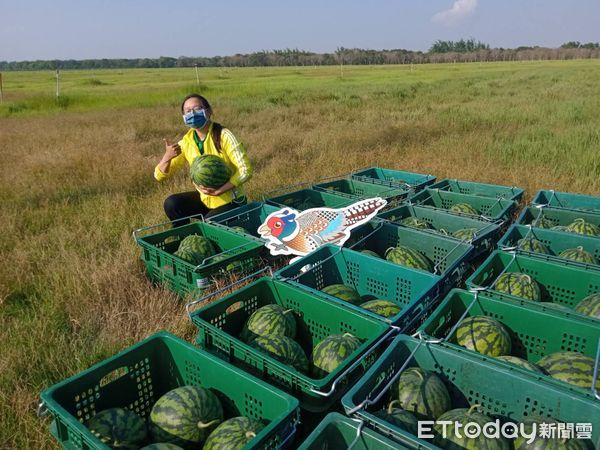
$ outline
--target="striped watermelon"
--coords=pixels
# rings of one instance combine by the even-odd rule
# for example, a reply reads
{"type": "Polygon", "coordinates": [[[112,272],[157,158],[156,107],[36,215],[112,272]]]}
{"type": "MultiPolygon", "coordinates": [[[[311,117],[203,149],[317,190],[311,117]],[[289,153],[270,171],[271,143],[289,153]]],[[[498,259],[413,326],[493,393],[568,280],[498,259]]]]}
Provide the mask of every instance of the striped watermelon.
{"type": "Polygon", "coordinates": [[[144,447],[139,450],[185,450],[181,447],[173,444],[167,443],[155,443],[144,447]]]}
{"type": "MultiPolygon", "coordinates": [[[[536,363],[552,377],[565,382],[582,388],[591,389],[592,385],[594,364],[594,359],[577,352],[558,352],[545,356],[536,363]]],[[[597,380],[596,388],[600,390],[600,380],[597,380]]]]}
{"type": "Polygon", "coordinates": [[[509,355],[511,351],[511,340],[509,332],[501,323],[496,320],[486,316],[474,316],[465,318],[461,321],[456,331],[456,340],[458,344],[468,349],[475,351],[484,355],[493,356],[509,355]]]}
{"type": "Polygon", "coordinates": [[[586,221],[582,218],[577,218],[574,222],[567,226],[568,231],[579,234],[593,236],[600,236],[600,228],[596,225],[586,221]]]}
{"type": "Polygon", "coordinates": [[[463,408],[455,409],[448,411],[439,417],[437,422],[434,426],[434,443],[443,449],[452,450],[512,450],[509,440],[502,436],[497,437],[486,437],[484,433],[480,433],[478,437],[470,438],[466,436],[464,425],[472,422],[477,424],[482,428],[493,420],[490,417],[474,410],[480,405],[474,405],[469,409],[463,408]],[[444,427],[440,422],[449,420],[451,424],[445,428],[447,433],[445,437],[443,435],[444,427]],[[457,427],[455,423],[460,423],[462,427],[457,427]]]}
{"type": "Polygon", "coordinates": [[[225,163],[223,159],[215,155],[203,155],[194,159],[190,168],[190,173],[192,181],[197,185],[209,188],[218,188],[222,186],[230,179],[232,174],[229,168],[225,163]]]}
{"type": "Polygon", "coordinates": [[[585,250],[580,245],[576,248],[566,249],[559,254],[559,257],[566,259],[575,261],[580,262],[594,264],[598,264],[598,261],[593,254],[585,250]]]}
{"type": "Polygon", "coordinates": [[[374,413],[374,415],[414,435],[418,435],[418,421],[414,414],[410,413],[410,412],[395,406],[400,404],[400,400],[393,400],[386,409],[383,409],[374,413]]]}
{"type": "Polygon", "coordinates": [[[466,203],[458,203],[453,205],[453,206],[449,208],[449,211],[454,212],[471,215],[477,215],[479,214],[477,210],[471,205],[466,203]]]}
{"type": "Polygon", "coordinates": [[[558,231],[568,232],[568,226],[559,225],[551,227],[551,230],[558,231]]]}
{"type": "Polygon", "coordinates": [[[268,336],[283,335],[293,339],[296,335],[296,320],[292,310],[283,308],[280,304],[268,304],[254,311],[244,325],[240,336],[242,340],[249,342],[259,336],[268,336]]]}
{"type": "Polygon", "coordinates": [[[375,252],[371,250],[366,249],[361,251],[363,254],[379,258],[380,256],[375,252]]]}
{"type": "Polygon", "coordinates": [[[163,395],[154,405],[150,413],[149,422],[150,429],[153,439],[158,442],[170,443],[184,447],[200,444],[204,442],[210,433],[223,419],[223,408],[217,396],[210,390],[194,386],[184,386],[172,390],[163,395]]]}
{"type": "Polygon", "coordinates": [[[212,432],[206,441],[203,450],[240,450],[250,443],[265,426],[260,421],[254,420],[247,417],[234,417],[223,422],[212,432]]]}
{"type": "Polygon", "coordinates": [[[142,445],[147,436],[147,429],[145,420],[134,412],[121,408],[110,408],[102,411],[93,416],[86,424],[92,434],[93,434],[104,443],[114,448],[131,449],[137,449],[142,445]]]}
{"type": "MultiPolygon", "coordinates": [[[[576,439],[568,439],[558,436],[558,431],[555,431],[556,438],[549,437],[547,438],[540,436],[540,424],[558,424],[559,422],[551,418],[538,416],[530,416],[521,424],[527,436],[535,435],[531,443],[527,443],[528,439],[522,436],[517,437],[514,442],[514,450],[590,450],[585,441],[576,439]],[[534,425],[536,428],[535,433],[533,429],[534,425]]],[[[557,430],[558,426],[554,426],[554,430],[557,430]]]]}
{"type": "Polygon", "coordinates": [[[535,280],[529,275],[518,272],[509,272],[501,275],[496,281],[493,287],[495,290],[501,292],[525,299],[536,301],[541,301],[541,294],[539,286],[535,280]]]}
{"type": "Polygon", "coordinates": [[[419,229],[430,229],[431,227],[429,223],[416,217],[407,217],[400,221],[399,223],[404,226],[419,229]]]}
{"type": "Polygon", "coordinates": [[[309,368],[308,360],[305,353],[299,344],[288,336],[272,334],[274,335],[260,336],[256,337],[251,343],[251,346],[268,354],[282,363],[293,367],[300,372],[307,372],[309,368]]]}
{"type": "Polygon", "coordinates": [[[361,304],[360,307],[367,310],[387,318],[397,315],[403,309],[397,304],[388,300],[378,299],[374,299],[361,304]]]}
{"type": "Polygon", "coordinates": [[[477,228],[462,228],[464,229],[459,229],[455,231],[452,233],[452,237],[453,237],[462,241],[471,242],[476,235],[478,231],[477,228]]]}
{"type": "Polygon", "coordinates": [[[531,224],[534,227],[546,229],[550,229],[554,226],[552,221],[543,216],[543,214],[539,214],[538,217],[533,220],[531,224]]]}
{"type": "Polygon", "coordinates": [[[353,353],[360,347],[361,343],[359,339],[349,333],[341,335],[331,335],[320,342],[314,347],[312,355],[313,368],[313,372],[316,376],[321,378],[332,372],[348,358],[353,353]]]}
{"type": "Polygon", "coordinates": [[[198,265],[202,263],[203,259],[199,259],[197,254],[192,251],[191,249],[187,248],[182,248],[175,251],[173,255],[189,263],[194,265],[198,265]]]}
{"type": "Polygon", "coordinates": [[[215,255],[217,250],[211,240],[203,236],[197,234],[193,234],[185,237],[179,245],[178,249],[174,254],[179,257],[188,261],[196,265],[202,264],[205,259],[215,255]],[[190,258],[191,254],[191,261],[185,258],[190,258]]]}
{"type": "Polygon", "coordinates": [[[359,305],[362,301],[360,294],[353,288],[349,286],[342,284],[332,284],[322,289],[321,291],[327,294],[340,299],[348,302],[354,305],[359,305]]]}
{"type": "Polygon", "coordinates": [[[398,380],[391,389],[392,398],[397,399],[401,408],[414,414],[420,419],[426,419],[431,420],[436,419],[452,407],[449,393],[444,383],[439,376],[432,372],[416,367],[410,367],[403,372],[398,380]]]}
{"type": "Polygon", "coordinates": [[[550,254],[550,252],[546,245],[540,241],[531,237],[518,240],[517,243],[518,248],[524,251],[539,253],[546,254],[550,254]]]}
{"type": "Polygon", "coordinates": [[[248,231],[244,228],[240,226],[235,226],[230,228],[232,229],[231,230],[241,233],[246,234],[248,234],[248,231]]]}
{"type": "Polygon", "coordinates": [[[433,263],[428,258],[418,251],[405,246],[398,246],[387,249],[385,256],[386,260],[390,261],[396,264],[431,272],[434,270],[433,263]]]}
{"type": "Polygon", "coordinates": [[[498,355],[497,359],[520,367],[531,371],[540,373],[544,373],[542,369],[537,365],[521,358],[507,355],[499,356],[498,355]]]}
{"type": "Polygon", "coordinates": [[[577,313],[592,317],[600,320],[600,293],[596,293],[588,296],[581,300],[575,308],[575,310],[577,313]]]}

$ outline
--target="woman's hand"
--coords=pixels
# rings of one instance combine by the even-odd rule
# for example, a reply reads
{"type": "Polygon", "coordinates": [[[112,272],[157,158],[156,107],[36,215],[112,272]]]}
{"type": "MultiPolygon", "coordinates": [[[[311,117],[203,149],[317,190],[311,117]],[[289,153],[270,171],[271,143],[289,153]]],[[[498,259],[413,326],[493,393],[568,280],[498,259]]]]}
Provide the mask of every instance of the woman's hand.
{"type": "Polygon", "coordinates": [[[193,183],[197,190],[202,193],[206,195],[213,196],[219,196],[227,192],[235,187],[229,180],[225,184],[218,188],[212,188],[206,187],[193,183]]]}
{"type": "Polygon", "coordinates": [[[163,139],[163,140],[165,144],[165,153],[162,160],[164,162],[170,161],[176,157],[180,154],[181,154],[181,149],[178,143],[172,144],[171,144],[165,139],[163,139]]]}

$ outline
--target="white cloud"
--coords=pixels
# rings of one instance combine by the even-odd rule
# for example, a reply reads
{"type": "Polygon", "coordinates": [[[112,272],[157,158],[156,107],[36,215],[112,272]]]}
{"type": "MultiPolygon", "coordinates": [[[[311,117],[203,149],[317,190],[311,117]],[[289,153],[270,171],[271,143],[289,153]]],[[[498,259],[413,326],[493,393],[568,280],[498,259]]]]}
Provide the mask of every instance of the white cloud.
{"type": "Polygon", "coordinates": [[[478,4],[478,0],[455,0],[451,8],[437,13],[432,17],[432,21],[445,25],[450,26],[457,24],[467,17],[473,14],[478,4]]]}

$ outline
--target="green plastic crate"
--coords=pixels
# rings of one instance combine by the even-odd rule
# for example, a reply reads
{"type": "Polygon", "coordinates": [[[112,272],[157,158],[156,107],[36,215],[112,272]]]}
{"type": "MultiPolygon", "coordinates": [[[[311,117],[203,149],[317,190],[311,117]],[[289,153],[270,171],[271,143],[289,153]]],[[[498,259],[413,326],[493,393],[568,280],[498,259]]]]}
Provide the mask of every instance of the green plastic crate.
{"type": "Polygon", "coordinates": [[[488,357],[462,347],[455,343],[455,335],[453,327],[465,318],[476,316],[486,316],[499,321],[509,329],[512,345],[511,355],[519,357],[533,363],[546,356],[555,352],[568,351],[578,352],[595,359],[597,355],[600,336],[600,324],[594,324],[574,316],[567,316],[551,310],[540,311],[528,308],[524,303],[511,302],[490,297],[484,292],[478,294],[476,299],[474,293],[454,288],[420,328],[423,335],[438,339],[445,339],[444,344],[460,351],[468,352],[494,364],[520,371],[524,374],[556,385],[564,390],[569,390],[576,394],[581,389],[550,377],[538,374],[520,367],[509,364],[492,357],[488,357]]]}
{"type": "Polygon", "coordinates": [[[501,198],[511,200],[520,201],[525,191],[521,188],[497,185],[454,179],[444,179],[430,186],[431,189],[438,189],[450,192],[495,198],[501,198]]]}
{"type": "Polygon", "coordinates": [[[323,207],[336,208],[343,208],[355,202],[355,199],[343,197],[327,192],[318,191],[307,188],[296,191],[279,195],[267,199],[266,203],[282,208],[289,207],[302,211],[313,208],[323,207]]]}
{"type": "Polygon", "coordinates": [[[47,389],[41,394],[42,408],[50,412],[54,420],[52,428],[56,438],[64,448],[82,450],[101,449],[106,450],[110,448],[91,434],[83,423],[96,413],[108,408],[119,407],[134,411],[147,419],[155,402],[164,394],[172,389],[186,385],[193,385],[211,389],[222,401],[226,418],[242,415],[269,422],[247,448],[258,449],[274,449],[292,441],[297,426],[299,411],[297,400],[262,381],[166,332],[160,332],[92,367],[47,389]]]}
{"type": "MultiPolygon", "coordinates": [[[[507,298],[522,302],[529,308],[551,308],[547,302],[563,305],[569,308],[574,309],[582,299],[589,295],[600,292],[600,272],[596,270],[585,269],[580,267],[567,266],[550,261],[545,261],[538,258],[512,252],[494,251],[483,263],[467,280],[466,284],[468,288],[487,288],[486,294],[495,298],[503,299],[507,298]],[[511,295],[493,290],[492,286],[502,272],[520,272],[530,275],[538,283],[541,293],[541,302],[527,300],[511,295]]],[[[562,314],[569,314],[591,322],[597,326],[600,322],[591,317],[580,315],[574,312],[565,312],[561,309],[554,309],[562,314]]]]}
{"type": "Polygon", "coordinates": [[[168,288],[183,297],[193,293],[201,292],[212,284],[211,278],[227,271],[227,266],[236,261],[242,261],[241,270],[246,271],[252,270],[256,263],[255,259],[261,252],[264,246],[264,242],[249,235],[243,235],[230,230],[225,226],[199,221],[193,221],[187,225],[171,228],[169,222],[144,229],[138,230],[134,233],[135,240],[142,250],[141,257],[146,269],[149,278],[156,282],[165,284],[168,288]],[[202,235],[209,239],[219,247],[223,259],[215,262],[214,257],[206,260],[204,264],[196,266],[173,255],[182,240],[187,236],[194,234],[202,235]]]}
{"type": "Polygon", "coordinates": [[[555,208],[574,210],[578,210],[600,214],[600,196],[596,196],[554,191],[555,190],[539,190],[532,201],[533,205],[543,205],[555,208]]]}
{"type": "Polygon", "coordinates": [[[226,212],[213,216],[206,220],[216,223],[232,228],[238,226],[243,228],[251,235],[257,238],[261,238],[257,230],[271,213],[278,211],[281,208],[261,202],[253,202],[248,204],[226,212]]]}
{"type": "Polygon", "coordinates": [[[403,226],[400,222],[404,219],[410,217],[414,217],[426,222],[433,228],[431,229],[424,229],[419,231],[430,233],[439,236],[438,230],[445,230],[448,234],[444,237],[455,239],[450,235],[459,229],[470,228],[474,228],[478,230],[476,234],[470,243],[475,247],[474,257],[495,247],[501,228],[500,224],[478,219],[472,217],[449,214],[443,211],[414,205],[404,205],[384,212],[377,215],[377,217],[397,224],[403,226]]]}
{"type": "Polygon", "coordinates": [[[576,211],[547,207],[528,206],[522,211],[515,223],[522,225],[531,225],[537,228],[536,224],[539,219],[543,218],[550,222],[554,226],[567,226],[575,221],[576,219],[581,218],[588,222],[600,227],[600,215],[582,211],[576,211]]]}
{"type": "Polygon", "coordinates": [[[322,182],[313,185],[311,189],[330,193],[352,199],[355,201],[372,198],[379,197],[387,200],[386,208],[390,208],[403,202],[413,190],[406,187],[389,186],[361,181],[351,178],[346,179],[341,179],[322,182]]]}
{"type": "Polygon", "coordinates": [[[371,317],[389,322],[403,330],[409,328],[425,309],[437,299],[440,277],[421,271],[414,270],[368,256],[362,253],[332,245],[325,245],[275,273],[275,277],[306,290],[317,296],[323,297],[346,308],[371,317]],[[383,317],[320,291],[328,285],[341,283],[354,287],[365,301],[378,298],[392,301],[403,308],[399,313],[387,319],[383,317]]]}
{"type": "Polygon", "coordinates": [[[198,344],[210,351],[215,352],[235,364],[280,387],[300,400],[301,407],[313,412],[325,411],[333,405],[363,369],[371,363],[374,358],[365,358],[366,353],[373,348],[374,344],[394,331],[386,323],[349,310],[320,297],[315,296],[304,290],[283,282],[263,277],[211,304],[189,314],[191,319],[198,328],[198,344]],[[298,323],[296,340],[310,358],[314,346],[328,336],[334,334],[350,333],[363,341],[361,347],[333,372],[320,379],[302,373],[251,347],[238,338],[245,322],[254,311],[268,304],[278,304],[295,312],[302,320],[298,323]],[[356,363],[356,370],[345,372],[356,363]],[[325,397],[324,392],[330,393],[325,397]]]}
{"type": "Polygon", "coordinates": [[[493,198],[452,192],[448,192],[443,190],[426,188],[424,190],[409,198],[409,203],[425,207],[443,210],[453,214],[464,215],[471,217],[480,217],[491,221],[508,220],[517,206],[517,202],[501,198],[493,198]],[[453,206],[460,203],[467,203],[476,209],[480,213],[477,216],[447,211],[453,206]]]}
{"type": "Polygon", "coordinates": [[[600,261],[600,239],[574,233],[568,233],[546,229],[520,225],[513,225],[501,239],[498,243],[498,249],[506,251],[514,251],[545,260],[552,261],[568,266],[581,267],[596,270],[600,270],[600,264],[595,264],[580,262],[562,258],[558,255],[565,250],[580,247],[595,256],[596,260],[600,261]],[[543,243],[551,253],[549,254],[538,253],[524,250],[519,246],[519,240],[527,238],[533,238],[543,243]]]}
{"type": "Polygon", "coordinates": [[[402,446],[375,432],[365,427],[361,427],[360,421],[354,420],[337,413],[329,413],[318,426],[298,448],[300,450],[347,449],[351,448],[354,450],[408,450],[409,447],[402,446]]]}
{"type": "Polygon", "coordinates": [[[384,257],[387,249],[401,245],[409,247],[420,252],[432,261],[434,265],[434,273],[442,278],[440,293],[444,294],[456,283],[461,279],[468,269],[469,262],[473,257],[474,249],[472,245],[457,240],[422,232],[411,228],[402,227],[392,223],[378,220],[374,220],[353,230],[350,239],[343,245],[358,251],[367,249],[375,252],[380,256],[384,257]]]}
{"type": "Polygon", "coordinates": [[[377,167],[372,167],[355,171],[351,175],[352,178],[360,181],[392,186],[396,186],[410,189],[416,192],[435,182],[436,177],[429,175],[390,169],[377,167]]]}
{"type": "Polygon", "coordinates": [[[449,389],[453,408],[467,407],[478,403],[483,413],[503,421],[519,422],[532,415],[550,417],[569,423],[592,423],[593,429],[592,440],[596,445],[600,444],[600,402],[582,396],[570,395],[550,384],[542,383],[532,377],[524,376],[519,372],[484,360],[464,352],[458,352],[449,347],[418,340],[401,334],[390,345],[380,358],[343,398],[342,403],[347,414],[365,421],[370,427],[393,440],[409,447],[437,449],[432,443],[417,437],[374,415],[386,405],[388,391],[386,387],[397,379],[405,367],[420,367],[438,374],[449,389]]]}

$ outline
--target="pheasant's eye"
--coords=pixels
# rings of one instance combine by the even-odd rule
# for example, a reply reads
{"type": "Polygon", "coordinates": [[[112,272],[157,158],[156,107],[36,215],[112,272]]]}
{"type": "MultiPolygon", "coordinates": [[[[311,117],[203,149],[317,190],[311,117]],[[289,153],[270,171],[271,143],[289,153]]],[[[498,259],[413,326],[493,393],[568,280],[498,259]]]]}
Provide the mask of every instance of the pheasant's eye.
{"type": "Polygon", "coordinates": [[[281,228],[281,223],[277,222],[274,224],[275,229],[276,228],[281,228]]]}

